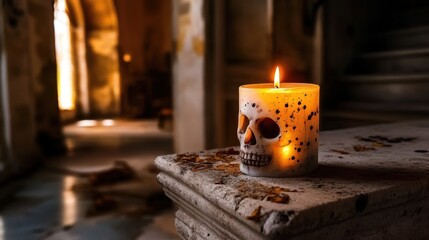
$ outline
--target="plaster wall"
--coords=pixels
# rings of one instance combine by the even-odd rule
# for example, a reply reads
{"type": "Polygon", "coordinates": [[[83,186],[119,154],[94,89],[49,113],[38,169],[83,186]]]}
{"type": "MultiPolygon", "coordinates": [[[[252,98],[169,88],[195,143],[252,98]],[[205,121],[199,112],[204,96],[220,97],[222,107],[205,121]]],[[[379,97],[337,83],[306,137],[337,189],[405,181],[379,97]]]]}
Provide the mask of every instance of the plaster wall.
{"type": "Polygon", "coordinates": [[[174,12],[173,17],[174,25],[175,53],[173,75],[174,123],[174,131],[175,151],[179,152],[192,151],[197,151],[205,148],[205,114],[204,87],[205,37],[204,0],[180,0],[173,3],[174,12]]]}

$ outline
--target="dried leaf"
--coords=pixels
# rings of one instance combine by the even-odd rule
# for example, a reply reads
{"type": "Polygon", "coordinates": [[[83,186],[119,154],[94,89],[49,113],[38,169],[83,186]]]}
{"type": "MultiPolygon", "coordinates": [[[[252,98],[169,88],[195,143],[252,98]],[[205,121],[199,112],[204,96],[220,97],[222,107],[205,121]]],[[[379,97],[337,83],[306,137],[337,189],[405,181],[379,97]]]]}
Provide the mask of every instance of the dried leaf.
{"type": "Polygon", "coordinates": [[[193,172],[207,170],[212,168],[212,165],[197,165],[191,168],[192,173],[193,172]]]}
{"type": "Polygon", "coordinates": [[[261,211],[262,207],[260,206],[259,206],[253,210],[246,218],[253,221],[258,222],[260,221],[261,217],[261,211]]]}
{"type": "Polygon", "coordinates": [[[240,152],[234,149],[234,148],[230,148],[227,150],[223,150],[216,152],[216,155],[239,155],[240,152]]]}
{"type": "Polygon", "coordinates": [[[285,204],[289,203],[290,198],[289,195],[285,194],[281,193],[283,194],[275,195],[271,195],[267,196],[267,200],[271,202],[285,204]]]}
{"type": "Polygon", "coordinates": [[[373,147],[369,147],[362,145],[354,145],[353,147],[355,151],[359,152],[366,151],[377,150],[373,147]]]}
{"type": "Polygon", "coordinates": [[[239,163],[225,163],[224,164],[220,164],[215,166],[214,169],[215,170],[221,171],[232,174],[236,174],[240,173],[239,163]]]}
{"type": "Polygon", "coordinates": [[[241,181],[234,187],[240,192],[236,196],[236,202],[241,202],[244,198],[249,198],[257,200],[265,200],[274,202],[279,203],[287,204],[289,201],[289,195],[285,192],[298,192],[298,190],[293,190],[276,186],[269,186],[261,184],[257,182],[251,182],[241,181]]]}
{"type": "Polygon", "coordinates": [[[392,147],[392,145],[383,143],[381,142],[376,141],[372,143],[372,146],[377,147],[392,147]]]}

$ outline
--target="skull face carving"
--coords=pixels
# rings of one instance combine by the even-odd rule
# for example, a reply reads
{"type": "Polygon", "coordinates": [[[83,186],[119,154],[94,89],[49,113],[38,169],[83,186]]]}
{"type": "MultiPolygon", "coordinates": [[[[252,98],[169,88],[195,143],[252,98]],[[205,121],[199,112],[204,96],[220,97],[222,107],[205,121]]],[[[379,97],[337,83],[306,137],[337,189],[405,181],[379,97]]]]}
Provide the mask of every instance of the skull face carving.
{"type": "Polygon", "coordinates": [[[275,121],[268,117],[263,117],[255,119],[253,115],[251,120],[244,114],[240,113],[239,117],[238,138],[243,142],[243,146],[245,150],[240,152],[240,156],[243,164],[249,166],[253,166],[260,167],[268,165],[272,161],[272,156],[273,148],[279,140],[280,132],[280,127],[275,121]],[[259,151],[260,148],[266,151],[259,151]]]}
{"type": "Polygon", "coordinates": [[[317,164],[318,112],[319,90],[317,85],[307,84],[313,87],[309,91],[305,88],[300,88],[301,84],[287,84],[298,89],[294,91],[285,89],[260,88],[259,84],[245,85],[240,87],[240,96],[237,135],[240,142],[240,170],[244,173],[253,176],[281,177],[299,175],[317,168],[317,164]]]}

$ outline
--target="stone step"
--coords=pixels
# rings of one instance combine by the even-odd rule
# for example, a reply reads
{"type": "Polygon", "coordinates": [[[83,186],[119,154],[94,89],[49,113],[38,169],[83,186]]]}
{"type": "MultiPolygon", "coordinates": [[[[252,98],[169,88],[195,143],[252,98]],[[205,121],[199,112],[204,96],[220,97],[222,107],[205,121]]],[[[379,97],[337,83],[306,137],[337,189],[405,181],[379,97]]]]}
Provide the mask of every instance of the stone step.
{"type": "Polygon", "coordinates": [[[396,29],[412,27],[425,25],[429,25],[429,6],[425,6],[417,8],[410,10],[396,14],[386,19],[384,26],[385,26],[385,29],[389,29],[393,30],[396,29]]]}
{"type": "Polygon", "coordinates": [[[365,112],[369,114],[374,113],[378,115],[381,113],[387,115],[391,114],[392,116],[394,115],[401,119],[405,120],[409,118],[410,114],[414,115],[417,118],[425,114],[429,113],[429,105],[425,104],[417,104],[395,103],[395,104],[379,102],[373,102],[351,101],[344,101],[339,105],[338,109],[346,109],[355,112],[365,112]],[[405,112],[408,115],[404,115],[405,112]]]}
{"type": "Polygon", "coordinates": [[[399,49],[414,48],[418,47],[425,48],[429,47],[429,24],[424,26],[420,26],[395,30],[384,32],[376,36],[374,40],[370,42],[368,48],[373,49],[386,49],[384,50],[393,49],[399,49]]]}
{"type": "Polygon", "coordinates": [[[387,74],[406,73],[410,74],[415,73],[424,73],[429,72],[429,48],[419,48],[417,49],[407,49],[387,51],[372,52],[363,54],[356,61],[356,62],[350,65],[350,73],[380,73],[387,74]]]}
{"type": "Polygon", "coordinates": [[[338,107],[337,109],[326,110],[322,112],[322,123],[320,127],[323,131],[332,130],[362,126],[366,126],[376,124],[386,123],[401,122],[406,121],[411,119],[415,120],[419,119],[423,119],[428,115],[414,114],[407,113],[405,116],[403,113],[393,112],[385,112],[386,108],[383,109],[382,106],[370,103],[372,104],[367,105],[369,110],[363,110],[353,109],[353,107],[347,108],[338,107]],[[374,111],[375,108],[382,109],[380,112],[374,111]]]}
{"type": "Polygon", "coordinates": [[[343,96],[345,100],[376,101],[394,103],[402,103],[423,104],[429,102],[429,74],[401,75],[378,75],[374,74],[372,75],[361,75],[347,76],[343,82],[344,91],[343,96]]]}
{"type": "Polygon", "coordinates": [[[424,104],[389,103],[352,101],[345,101],[340,104],[334,109],[324,110],[322,115],[323,123],[321,127],[324,130],[361,126],[374,124],[395,122],[406,121],[412,119],[425,119],[429,111],[429,106],[424,104]]]}

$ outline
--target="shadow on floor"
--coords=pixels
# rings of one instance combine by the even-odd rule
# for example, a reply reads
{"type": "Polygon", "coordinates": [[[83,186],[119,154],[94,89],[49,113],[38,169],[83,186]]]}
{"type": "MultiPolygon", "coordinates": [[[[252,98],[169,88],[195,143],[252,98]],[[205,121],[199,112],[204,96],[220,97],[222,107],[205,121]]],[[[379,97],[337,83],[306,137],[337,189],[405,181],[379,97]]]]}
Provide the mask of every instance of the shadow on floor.
{"type": "Polygon", "coordinates": [[[64,128],[68,150],[68,155],[49,160],[44,167],[26,178],[14,183],[19,190],[0,209],[0,239],[101,239],[167,239],[178,239],[174,226],[174,209],[169,199],[165,197],[161,188],[156,179],[157,170],[152,166],[156,156],[172,153],[172,133],[159,130],[155,121],[114,121],[112,126],[105,127],[101,126],[84,127],[73,124],[64,128]]]}

